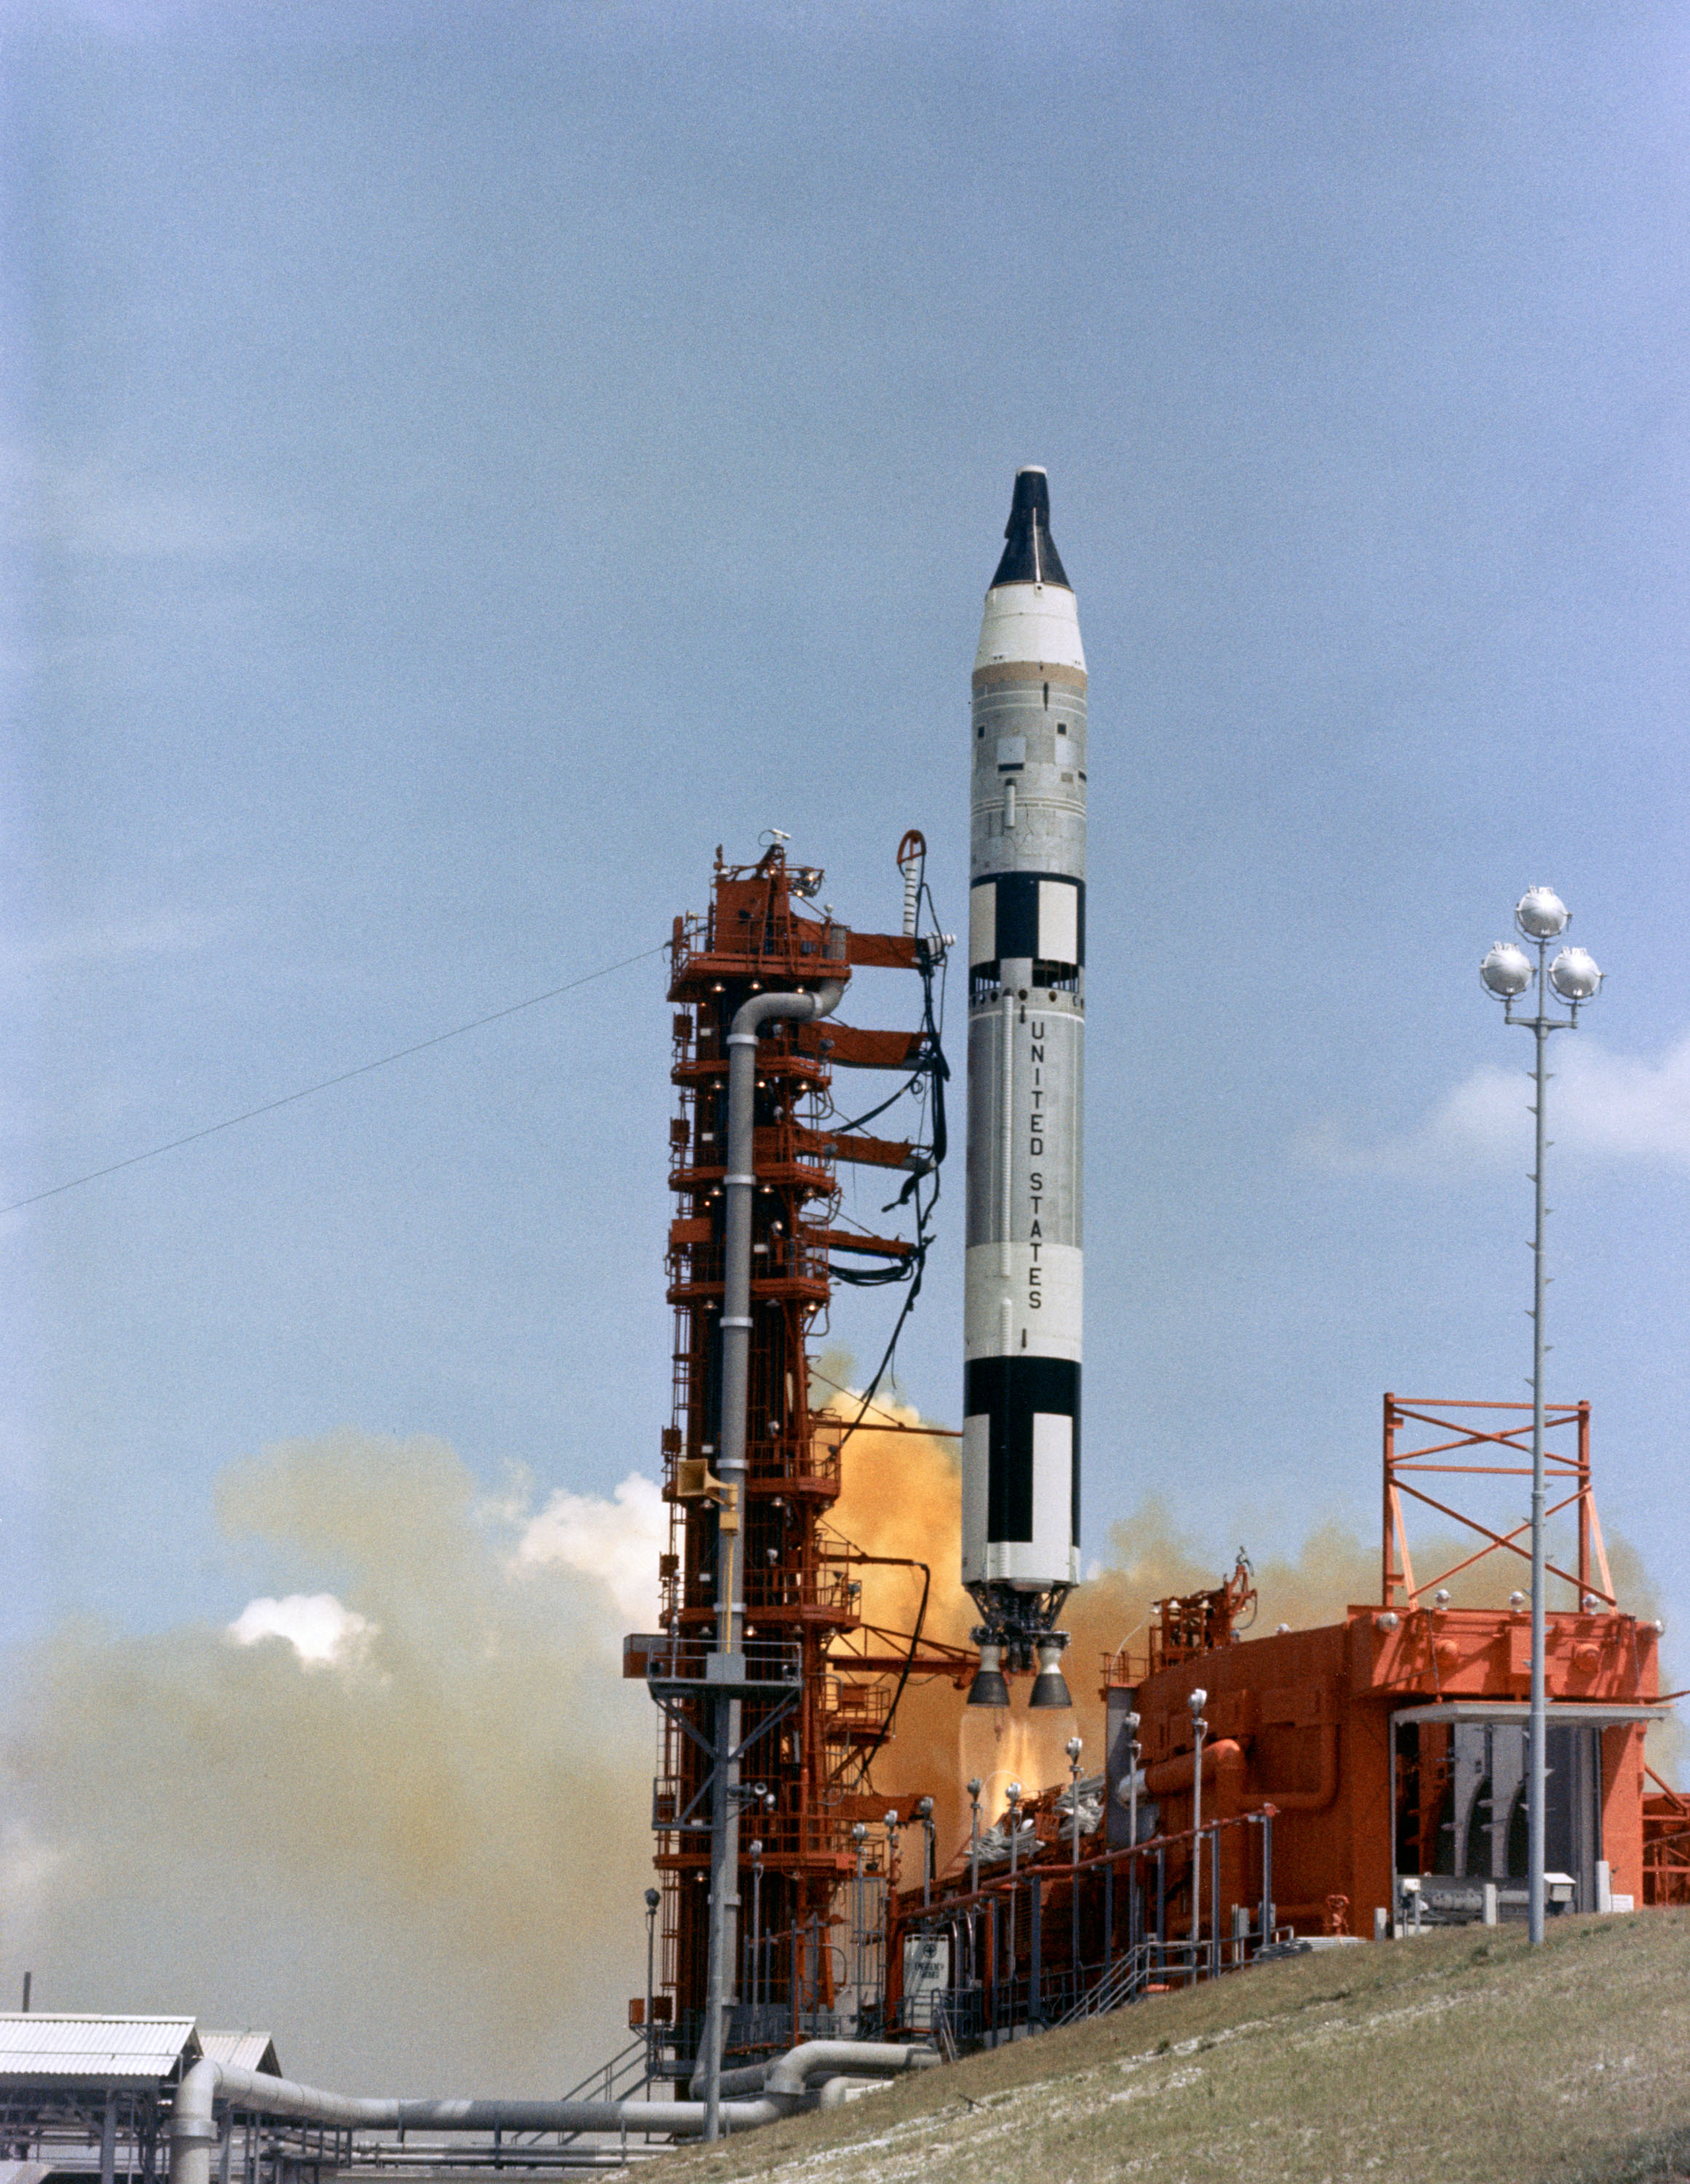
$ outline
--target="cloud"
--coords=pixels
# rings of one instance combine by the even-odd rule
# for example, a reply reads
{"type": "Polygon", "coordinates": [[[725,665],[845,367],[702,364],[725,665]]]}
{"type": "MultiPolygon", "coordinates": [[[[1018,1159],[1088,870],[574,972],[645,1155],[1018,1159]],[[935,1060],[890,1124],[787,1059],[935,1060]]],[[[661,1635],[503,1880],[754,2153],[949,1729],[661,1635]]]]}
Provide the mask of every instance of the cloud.
{"type": "Polygon", "coordinates": [[[292,528],[273,507],[263,510],[201,492],[141,482],[123,476],[113,463],[96,457],[68,464],[13,448],[0,450],[0,531],[16,542],[68,554],[131,558],[216,561],[246,554],[261,548],[297,543],[292,528]]]}
{"type": "Polygon", "coordinates": [[[159,957],[197,950],[210,945],[228,929],[226,913],[162,910],[133,918],[94,919],[28,939],[19,939],[0,943],[0,976],[9,978],[37,976],[86,965],[121,964],[139,957],[159,957]]]}
{"type": "Polygon", "coordinates": [[[634,1472],[615,1487],[612,1502],[560,1490],[526,1523],[513,1557],[517,1568],[561,1568],[595,1580],[609,1590],[622,1622],[630,1629],[652,1629],[659,1607],[657,1560],[668,1544],[668,1516],[658,1481],[634,1472]]]}
{"type": "Polygon", "coordinates": [[[358,1653],[379,1629],[368,1618],[345,1607],[333,1594],[322,1593],[312,1595],[292,1594],[281,1598],[261,1596],[253,1600],[227,1630],[226,1635],[237,1645],[252,1646],[272,1637],[292,1645],[301,1663],[311,1667],[329,1664],[358,1653]]]}
{"type": "MultiPolygon", "coordinates": [[[[529,1511],[489,1512],[481,1481],[439,1440],[392,1440],[345,1431],[234,1466],[219,1482],[220,1516],[276,1574],[231,1626],[192,1623],[146,1634],[71,1622],[8,1661],[0,1699],[0,1974],[10,1986],[33,1964],[42,2007],[182,2014],[273,2029],[286,2066],[306,2079],[372,2092],[525,2092],[566,2084],[626,2041],[622,1999],[642,1990],[653,1710],[607,1648],[604,1588],[566,1565],[516,1567],[511,1552],[529,1511]]],[[[649,1530],[638,1494],[583,1507],[615,1566],[615,1524],[649,1530]]]]}
{"type": "MultiPolygon", "coordinates": [[[[1558,1152],[1690,1174],[1690,1033],[1686,1033],[1657,1061],[1613,1052],[1581,1034],[1554,1043],[1549,1132],[1558,1152]]],[[[1421,1123],[1406,1134],[1368,1144],[1359,1141],[1341,1120],[1329,1119],[1303,1134],[1296,1150],[1309,1163],[1337,1172],[1432,1175],[1530,1156],[1532,1088],[1528,1073],[1487,1064],[1456,1085],[1421,1123]]]]}

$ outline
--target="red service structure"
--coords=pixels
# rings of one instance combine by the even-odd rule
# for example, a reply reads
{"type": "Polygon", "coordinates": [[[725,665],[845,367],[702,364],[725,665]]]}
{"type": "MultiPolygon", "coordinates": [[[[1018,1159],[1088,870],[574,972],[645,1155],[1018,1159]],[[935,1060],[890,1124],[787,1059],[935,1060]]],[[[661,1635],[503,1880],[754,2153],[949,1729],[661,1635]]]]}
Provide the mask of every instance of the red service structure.
{"type": "MultiPolygon", "coordinates": [[[[1076,1739],[1069,1782],[1026,1800],[963,1851],[937,1890],[898,1892],[892,1908],[887,2022],[928,2025],[961,2048],[1108,2008],[1304,1942],[1406,1934],[1432,1925],[1524,1918],[1526,1901],[1525,1790],[1531,1624],[1523,1592],[1496,1606],[1455,1605],[1526,1562],[1527,1525],[1500,1532],[1461,1510],[1459,1479],[1530,1478],[1530,1405],[1412,1402],[1387,1395],[1384,1407],[1384,1524],[1380,1597],[1326,1626],[1247,1636],[1257,1602],[1248,1563],[1216,1589],[1155,1603],[1144,1651],[1104,1662],[1105,1769],[1087,1776],[1076,1739]],[[1411,1507],[1430,1510],[1475,1542],[1449,1568],[1415,1568],[1406,1522],[1411,1507]]],[[[1576,1541],[1569,1565],[1550,1565],[1567,1603],[1548,1615],[1548,1858],[1552,1908],[1594,1912],[1690,1898],[1690,1802],[1650,1777],[1643,1755],[1646,1728],[1670,1711],[1659,1697],[1658,1624],[1624,1610],[1615,1596],[1592,1492],[1587,1405],[1549,1409],[1551,1505],[1576,1541]]]]}
{"type": "MultiPolygon", "coordinates": [[[[670,957],[675,1110],[670,1133],[669,1299],[675,1314],[672,1419],[661,1450],[671,1537],[661,1563],[661,1630],[627,1639],[624,1673],[646,1680],[661,1710],[661,1753],[653,1813],[661,1896],[652,1992],[630,2014],[648,2028],[652,2075],[687,2081],[697,2064],[707,2010],[715,1706],[721,1702],[719,1586],[723,1529],[737,1527],[744,1616],[734,1792],[739,1804],[737,1911],[725,2052],[736,2067],[836,2026],[844,1975],[836,1928],[842,1889],[863,1869],[862,1830],[887,1811],[872,1793],[871,1769],[910,1674],[963,1676],[972,1656],[864,1621],[861,1570],[874,1562],[832,1526],[851,1424],[812,1409],[810,1340],[823,1326],[835,1279],[892,1284],[919,1274],[932,1176],[943,1153],[942,1063],[935,1013],[944,939],[917,932],[924,847],[914,833],[903,840],[904,930],[853,932],[814,903],[822,872],[790,864],[779,841],[752,867],[717,863],[709,913],[675,920],[670,957]],[[836,1019],[766,1021],[757,1036],[745,1488],[741,1500],[714,1476],[721,1444],[730,1026],[752,996],[844,986],[862,969],[902,972],[920,1006],[909,1030],[858,1029],[836,1019]],[[922,1105],[926,1143],[881,1138],[840,1122],[831,1089],[837,1071],[892,1073],[922,1105]],[[914,1236],[872,1234],[841,1215],[840,1163],[876,1168],[913,1212],[914,1236]]],[[[901,1087],[870,1078],[865,1107],[892,1106],[901,1087]]]]}

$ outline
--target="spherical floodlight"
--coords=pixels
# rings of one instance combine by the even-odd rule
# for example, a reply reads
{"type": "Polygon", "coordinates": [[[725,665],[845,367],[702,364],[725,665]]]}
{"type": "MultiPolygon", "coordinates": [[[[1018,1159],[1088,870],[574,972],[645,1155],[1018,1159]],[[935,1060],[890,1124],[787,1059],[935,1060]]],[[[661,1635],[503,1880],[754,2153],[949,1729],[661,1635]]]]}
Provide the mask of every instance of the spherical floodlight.
{"type": "Polygon", "coordinates": [[[1447,1588],[1440,1587],[1433,1594],[1433,1602],[1436,1607],[1441,1609],[1448,1607],[1450,1602],[1451,1595],[1447,1588]]]}
{"type": "Polygon", "coordinates": [[[1528,1596],[1525,1592],[1516,1590],[1509,1593],[1509,1604],[1511,1609],[1517,1613],[1521,1611],[1529,1604],[1528,1596]]]}
{"type": "Polygon", "coordinates": [[[1509,1000],[1520,996],[1532,983],[1532,966],[1523,950],[1514,942],[1496,943],[1481,962],[1480,972],[1482,983],[1493,996],[1509,1000]]]}
{"type": "Polygon", "coordinates": [[[1549,966],[1549,979],[1557,994],[1565,1000],[1576,1005],[1595,997],[1604,976],[1590,955],[1582,948],[1573,948],[1562,950],[1549,966]]]}
{"type": "Polygon", "coordinates": [[[1597,1595],[1587,1591],[1582,1596],[1581,1606],[1582,1613],[1587,1615],[1593,1615],[1598,1611],[1600,1602],[1597,1595]]]}
{"type": "Polygon", "coordinates": [[[1208,1692],[1204,1687],[1196,1687],[1188,1695],[1188,1705],[1193,1720],[1199,1717],[1207,1701],[1208,1692]]]}
{"type": "Polygon", "coordinates": [[[1537,886],[1527,891],[1516,906],[1515,916],[1520,929],[1532,940],[1547,940],[1558,937],[1567,927],[1570,913],[1552,889],[1537,886]]]}
{"type": "Polygon", "coordinates": [[[971,1800],[978,1798],[983,1787],[981,1778],[975,1777],[970,1779],[965,1786],[968,1794],[971,1800]]]}
{"type": "Polygon", "coordinates": [[[655,1911],[659,1906],[661,1899],[659,1891],[654,1888],[648,1888],[645,1892],[644,1900],[648,1911],[655,1911]]]}
{"type": "Polygon", "coordinates": [[[1065,1748],[1067,1756],[1070,1761],[1077,1761],[1083,1748],[1083,1741],[1076,1736],[1068,1740],[1065,1748]]]}

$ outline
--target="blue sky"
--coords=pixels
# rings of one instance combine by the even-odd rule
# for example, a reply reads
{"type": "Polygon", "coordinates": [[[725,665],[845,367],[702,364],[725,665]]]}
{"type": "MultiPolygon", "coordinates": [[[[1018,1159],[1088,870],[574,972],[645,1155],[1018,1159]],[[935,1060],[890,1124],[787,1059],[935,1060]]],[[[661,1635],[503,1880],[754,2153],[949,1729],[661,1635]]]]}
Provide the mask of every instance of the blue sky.
{"type": "MultiPolygon", "coordinates": [[[[1679,932],[1687,844],[1685,422],[1690,379],[1690,28],[1675,6],[788,6],[11,4],[4,16],[4,428],[8,459],[4,1179],[15,1201],[652,946],[706,896],[711,855],[784,827],[854,923],[895,922],[898,835],[921,826],[948,924],[965,911],[968,667],[1016,464],[1044,462],[1092,666],[1087,1547],[1154,1494],[1208,1553],[1293,1545],[1329,1515],[1375,1526],[1380,1391],[1512,1398],[1529,1365],[1527,1043],[1482,996],[1475,967],[1527,884],[1555,884],[1609,977],[1557,1092],[1551,1394],[1592,1398],[1604,1512],[1640,1546],[1676,1628],[1690,1627],[1682,1423],[1690,1410],[1690,942],[1679,932]]],[[[236,1614],[262,1577],[216,1529],[213,1483],[238,1457],[337,1429],[443,1437],[477,1475],[598,1496],[656,1460],[670,1377],[663,1282],[668,1013],[653,961],[383,1071],[7,1217],[2,1628],[15,1640],[87,1613],[136,1630],[236,1614]]],[[[953,1424],[960,1379],[960,1190],[942,1201],[940,1258],[900,1357],[908,1397],[953,1424]]],[[[885,1299],[842,1304],[835,1338],[877,1354],[885,1299]]],[[[859,1020],[903,1021],[910,996],[865,975],[859,1020]]]]}

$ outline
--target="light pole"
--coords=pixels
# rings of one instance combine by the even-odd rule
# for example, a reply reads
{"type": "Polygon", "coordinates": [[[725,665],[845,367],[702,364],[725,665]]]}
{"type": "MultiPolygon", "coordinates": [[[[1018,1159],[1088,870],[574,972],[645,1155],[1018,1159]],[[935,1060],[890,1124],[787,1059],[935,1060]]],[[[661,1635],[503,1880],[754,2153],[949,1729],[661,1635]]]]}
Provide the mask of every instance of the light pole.
{"type": "Polygon", "coordinates": [[[661,1895],[656,1887],[648,1887],[644,1893],[648,1929],[648,1956],[645,2019],[647,2053],[647,2079],[648,2084],[653,2074],[652,2064],[654,2048],[654,1942],[656,1917],[661,1903],[661,1895]]]}
{"type": "Polygon", "coordinates": [[[764,1845],[760,1840],[753,1840],[748,1851],[752,1867],[753,1894],[752,1948],[749,1981],[751,2008],[755,2023],[760,1998],[761,1956],[761,1933],[760,1895],[764,1845]]]}
{"type": "Polygon", "coordinates": [[[1022,1795],[1022,1786],[1018,1780],[1012,1780],[1006,1786],[1007,1819],[1009,1834],[1009,1869],[1012,1883],[1015,1877],[1017,1869],[1019,1808],[1022,1795]]]}
{"type": "Polygon", "coordinates": [[[1135,1711],[1126,1715],[1125,1726],[1127,1734],[1129,1840],[1132,1852],[1127,1863],[1128,1902],[1128,1948],[1135,1947],[1137,1937],[1138,1866],[1137,1850],[1138,1836],[1137,1802],[1141,1749],[1138,1736],[1142,1717],[1135,1711]]]}
{"type": "Polygon", "coordinates": [[[924,1832],[923,1892],[924,1910],[931,1906],[931,1891],[935,1860],[935,1830],[933,1798],[925,1795],[918,1802],[915,1808],[917,1817],[920,1819],[924,1832]]]}
{"type": "Polygon", "coordinates": [[[1074,1997],[1078,2001],[1080,1976],[1080,1903],[1079,1870],[1081,1851],[1080,1784],[1083,1740],[1076,1735],[1067,1741],[1065,1749],[1070,1763],[1070,1780],[1071,1895],[1071,1935],[1070,1964],[1074,1984],[1074,1997]]]}
{"type": "Polygon", "coordinates": [[[896,1910],[896,1889],[901,1875],[899,1830],[902,1824],[896,1807],[884,1815],[887,1841],[887,1862],[879,1944],[881,1956],[880,1987],[881,2036],[887,2029],[892,1967],[891,1943],[896,1910]]]}
{"type": "Polygon", "coordinates": [[[1207,1696],[1206,1690],[1198,1686],[1190,1693],[1188,1700],[1194,1734],[1193,1792],[1192,1865],[1192,1912],[1191,1936],[1193,1984],[1197,1977],[1201,1936],[1202,1814],[1202,1767],[1204,1744],[1209,1727],[1202,1713],[1207,1696]]]}
{"type": "Polygon", "coordinates": [[[1537,963],[1514,941],[1496,943],[1481,962],[1481,978],[1488,993],[1505,1004],[1505,1022],[1531,1029],[1535,1039],[1535,1124],[1533,1274],[1532,1548],[1530,1725],[1527,1758],[1528,1929],[1532,1946],[1544,1939],[1547,1744],[1544,1433],[1545,1189],[1547,1057],[1548,1035],[1554,1030],[1576,1028],[1579,1006],[1596,996],[1604,974],[1582,948],[1563,949],[1550,963],[1547,948],[1565,931],[1570,914],[1551,889],[1537,886],[1522,896],[1515,909],[1515,927],[1536,949],[1537,963]],[[1536,1011],[1529,1017],[1515,1015],[1514,1004],[1530,991],[1536,1011]],[[1570,1008],[1565,1018],[1549,1015],[1549,989],[1570,1008]]]}
{"type": "Polygon", "coordinates": [[[979,1886],[980,1801],[983,1786],[981,1777],[969,1779],[966,1787],[970,1802],[971,1817],[970,1850],[970,1887],[971,1895],[977,1893],[979,1886]]]}
{"type": "Polygon", "coordinates": [[[850,1831],[855,1855],[855,1875],[853,1892],[856,2021],[859,2034],[862,2025],[866,1919],[864,1895],[864,1864],[868,1830],[864,1822],[854,1823],[850,1831]]]}

